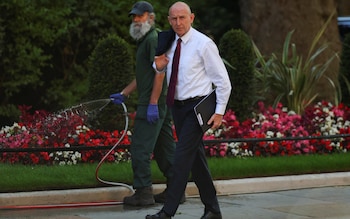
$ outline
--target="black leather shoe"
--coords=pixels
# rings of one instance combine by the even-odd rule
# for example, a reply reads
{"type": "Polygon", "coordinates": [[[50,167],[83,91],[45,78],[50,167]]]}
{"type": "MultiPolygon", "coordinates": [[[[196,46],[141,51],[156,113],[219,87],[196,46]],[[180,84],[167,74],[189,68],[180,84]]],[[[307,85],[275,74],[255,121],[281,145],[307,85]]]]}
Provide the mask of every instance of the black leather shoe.
{"type": "Polygon", "coordinates": [[[152,215],[148,215],[147,214],[146,219],[171,219],[171,216],[166,215],[166,213],[162,211],[161,211],[156,214],[152,215]]]}
{"type": "Polygon", "coordinates": [[[222,217],[221,213],[216,214],[212,212],[209,211],[205,213],[201,218],[202,219],[222,219],[222,217]]]}

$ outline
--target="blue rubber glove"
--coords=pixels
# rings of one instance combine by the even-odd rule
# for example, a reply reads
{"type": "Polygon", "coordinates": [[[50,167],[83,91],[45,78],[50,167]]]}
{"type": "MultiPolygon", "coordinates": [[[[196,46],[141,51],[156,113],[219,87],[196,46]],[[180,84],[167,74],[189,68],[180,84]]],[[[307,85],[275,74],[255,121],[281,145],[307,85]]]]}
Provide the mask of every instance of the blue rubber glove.
{"type": "Polygon", "coordinates": [[[125,101],[126,97],[127,96],[125,96],[121,93],[114,93],[116,94],[111,94],[110,97],[113,103],[116,104],[121,104],[125,101]]]}
{"type": "Polygon", "coordinates": [[[158,106],[157,104],[150,104],[148,105],[147,114],[147,121],[152,124],[153,124],[159,119],[159,115],[158,106]]]}

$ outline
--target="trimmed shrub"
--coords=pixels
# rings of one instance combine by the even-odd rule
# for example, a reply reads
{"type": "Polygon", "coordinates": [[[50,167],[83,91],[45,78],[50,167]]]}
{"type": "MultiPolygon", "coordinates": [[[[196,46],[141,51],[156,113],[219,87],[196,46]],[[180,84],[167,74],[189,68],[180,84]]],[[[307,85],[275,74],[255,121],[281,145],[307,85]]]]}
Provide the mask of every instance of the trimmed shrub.
{"type": "Polygon", "coordinates": [[[226,32],[220,40],[219,49],[222,56],[232,67],[227,68],[232,85],[232,89],[230,99],[227,108],[232,109],[235,113],[238,119],[242,121],[251,116],[251,112],[252,112],[256,94],[255,93],[254,64],[254,58],[251,41],[247,34],[240,30],[231,29],[230,31],[226,32]]]}
{"type": "MultiPolygon", "coordinates": [[[[104,99],[109,98],[110,94],[120,92],[125,86],[131,82],[134,77],[133,68],[134,65],[132,52],[128,43],[117,35],[110,35],[105,38],[100,40],[94,50],[90,57],[89,64],[90,64],[89,75],[88,100],[104,99]]],[[[98,114],[91,122],[94,127],[105,130],[113,130],[117,129],[122,130],[124,126],[124,116],[122,106],[117,106],[111,103],[98,114]]],[[[133,102],[129,100],[128,103],[133,102]]]]}

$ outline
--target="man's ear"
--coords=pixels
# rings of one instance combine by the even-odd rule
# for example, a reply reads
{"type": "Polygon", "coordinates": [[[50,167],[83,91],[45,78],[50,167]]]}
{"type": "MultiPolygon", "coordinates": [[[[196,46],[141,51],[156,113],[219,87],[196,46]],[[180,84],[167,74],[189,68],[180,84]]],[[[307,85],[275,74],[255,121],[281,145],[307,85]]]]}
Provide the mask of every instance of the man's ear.
{"type": "Polygon", "coordinates": [[[155,19],[155,15],[153,14],[149,14],[149,18],[154,21],[155,19]]]}
{"type": "Polygon", "coordinates": [[[191,13],[191,21],[192,19],[191,24],[193,23],[195,18],[195,14],[193,13],[191,13]]]}

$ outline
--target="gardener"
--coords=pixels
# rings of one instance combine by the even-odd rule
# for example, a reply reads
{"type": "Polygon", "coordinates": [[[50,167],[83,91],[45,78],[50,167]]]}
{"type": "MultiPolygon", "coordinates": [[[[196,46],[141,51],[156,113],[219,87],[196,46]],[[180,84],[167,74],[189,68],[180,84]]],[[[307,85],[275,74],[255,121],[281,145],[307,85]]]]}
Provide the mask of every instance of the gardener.
{"type": "Polygon", "coordinates": [[[165,191],[157,195],[153,196],[151,176],[151,158],[152,152],[160,169],[169,183],[171,176],[170,168],[171,169],[175,147],[175,144],[172,132],[171,115],[165,103],[166,91],[165,73],[156,73],[152,66],[157,44],[158,33],[155,29],[155,15],[151,4],[144,1],[135,3],[129,14],[132,18],[132,23],[130,27],[130,35],[137,41],[136,62],[136,78],[119,93],[110,95],[116,105],[124,102],[131,92],[138,90],[138,103],[131,145],[131,157],[133,173],[133,186],[136,191],[133,195],[124,198],[124,204],[128,205],[139,206],[151,205],[157,202],[165,202],[165,191]]]}

